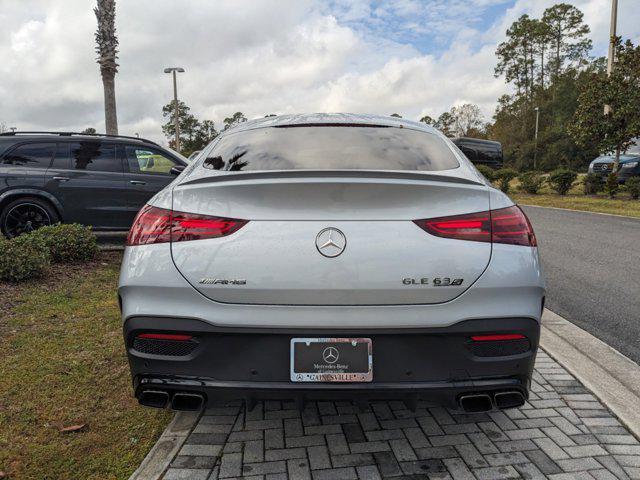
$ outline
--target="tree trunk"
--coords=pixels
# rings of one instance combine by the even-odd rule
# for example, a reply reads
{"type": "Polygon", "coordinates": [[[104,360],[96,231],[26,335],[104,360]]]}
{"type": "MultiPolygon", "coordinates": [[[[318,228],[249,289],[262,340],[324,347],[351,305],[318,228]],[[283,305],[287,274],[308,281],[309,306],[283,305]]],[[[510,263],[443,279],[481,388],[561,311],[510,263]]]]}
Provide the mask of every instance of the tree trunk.
{"type": "Polygon", "coordinates": [[[108,72],[104,72],[102,76],[104,91],[105,122],[105,130],[108,135],[117,135],[118,131],[116,106],[115,89],[115,74],[109,74],[108,72]]]}
{"type": "Polygon", "coordinates": [[[532,44],[530,51],[530,70],[531,92],[531,99],[533,100],[534,95],[535,83],[535,70],[534,51],[533,46],[532,44]]]}
{"type": "Polygon", "coordinates": [[[556,81],[559,76],[561,66],[560,63],[560,56],[561,40],[562,42],[561,37],[557,37],[556,50],[556,60],[555,73],[556,81]]]}
{"type": "Polygon", "coordinates": [[[544,89],[544,55],[545,51],[544,46],[541,46],[541,87],[543,91],[544,89]]]}
{"type": "Polygon", "coordinates": [[[620,155],[621,149],[619,145],[616,148],[616,152],[615,159],[612,171],[612,173],[617,173],[619,165],[620,159],[620,155]]]}

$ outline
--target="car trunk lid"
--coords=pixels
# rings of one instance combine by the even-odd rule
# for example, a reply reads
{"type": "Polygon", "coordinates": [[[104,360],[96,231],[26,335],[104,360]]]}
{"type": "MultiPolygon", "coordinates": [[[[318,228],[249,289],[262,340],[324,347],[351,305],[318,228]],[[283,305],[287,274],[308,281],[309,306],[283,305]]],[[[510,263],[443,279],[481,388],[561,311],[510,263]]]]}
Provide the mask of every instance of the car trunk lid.
{"type": "Polygon", "coordinates": [[[446,302],[462,294],[485,270],[491,255],[491,243],[448,239],[430,235],[413,223],[414,219],[440,217],[489,210],[489,193],[487,187],[472,181],[436,175],[378,172],[304,173],[297,176],[271,172],[267,174],[233,174],[213,177],[212,181],[200,180],[176,186],[173,191],[173,210],[208,215],[249,220],[243,228],[231,235],[213,239],[172,243],[172,254],[176,267],[190,284],[206,297],[218,302],[275,305],[378,305],[425,304],[446,302]],[[333,240],[339,246],[322,251],[322,245],[332,239],[318,234],[328,229],[336,235],[333,240]]]}

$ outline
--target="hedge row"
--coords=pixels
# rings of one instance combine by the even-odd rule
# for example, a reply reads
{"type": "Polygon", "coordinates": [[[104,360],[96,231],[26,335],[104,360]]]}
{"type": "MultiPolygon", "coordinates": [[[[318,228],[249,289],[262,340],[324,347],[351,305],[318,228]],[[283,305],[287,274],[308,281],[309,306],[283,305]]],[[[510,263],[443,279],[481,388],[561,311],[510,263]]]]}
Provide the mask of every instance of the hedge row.
{"type": "Polygon", "coordinates": [[[74,224],[57,224],[50,226],[43,227],[33,232],[10,239],[6,239],[0,235],[0,279],[15,282],[43,276],[48,270],[52,262],[59,263],[69,263],[86,261],[95,257],[97,250],[97,240],[90,227],[74,224]]]}
{"type": "MultiPolygon", "coordinates": [[[[542,173],[533,171],[521,173],[509,168],[504,168],[496,170],[484,165],[475,166],[488,180],[492,182],[504,192],[508,193],[510,189],[510,183],[514,178],[518,178],[520,191],[530,194],[537,194],[546,182],[554,192],[565,196],[573,186],[578,176],[576,172],[566,169],[558,169],[551,172],[545,177],[542,173]]],[[[594,195],[601,191],[605,192],[613,199],[621,187],[618,183],[616,174],[610,174],[603,184],[600,176],[593,174],[587,174],[582,181],[584,195],[594,195]]],[[[634,200],[640,199],[640,177],[632,177],[626,181],[624,188],[634,200]]]]}

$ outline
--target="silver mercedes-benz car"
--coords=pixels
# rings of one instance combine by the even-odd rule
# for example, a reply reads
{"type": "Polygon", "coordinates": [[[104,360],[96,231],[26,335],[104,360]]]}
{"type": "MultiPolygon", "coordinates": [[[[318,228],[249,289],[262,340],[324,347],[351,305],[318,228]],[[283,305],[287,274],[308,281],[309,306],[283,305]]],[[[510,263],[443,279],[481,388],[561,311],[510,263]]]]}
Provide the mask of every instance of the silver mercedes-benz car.
{"type": "Polygon", "coordinates": [[[318,114],[272,117],[248,122],[220,134],[181,175],[141,209],[128,236],[119,285],[125,340],[136,396],[142,405],[193,411],[220,399],[290,399],[300,403],[318,399],[399,399],[414,407],[419,399],[467,412],[478,412],[521,406],[527,397],[538,341],[545,290],[534,233],[525,215],[507,196],[491,186],[448,138],[429,126],[397,118],[344,114],[318,114]]]}

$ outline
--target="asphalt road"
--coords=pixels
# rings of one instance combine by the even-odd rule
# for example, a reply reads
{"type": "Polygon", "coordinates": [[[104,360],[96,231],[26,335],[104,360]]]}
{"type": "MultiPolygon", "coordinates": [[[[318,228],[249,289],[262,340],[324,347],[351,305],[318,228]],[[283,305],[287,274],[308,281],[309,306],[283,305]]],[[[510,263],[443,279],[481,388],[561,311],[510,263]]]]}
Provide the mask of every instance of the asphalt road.
{"type": "Polygon", "coordinates": [[[640,364],[640,219],[535,207],[523,207],[533,225],[538,241],[547,283],[547,308],[591,333],[636,362],[640,364]]]}

